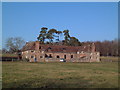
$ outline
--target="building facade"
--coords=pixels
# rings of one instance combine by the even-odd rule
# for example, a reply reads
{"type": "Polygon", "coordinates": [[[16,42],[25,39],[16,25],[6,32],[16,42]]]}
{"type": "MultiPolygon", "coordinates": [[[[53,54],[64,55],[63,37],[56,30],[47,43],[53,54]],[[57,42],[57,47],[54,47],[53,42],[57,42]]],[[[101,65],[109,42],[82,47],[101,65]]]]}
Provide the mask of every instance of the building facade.
{"type": "Polygon", "coordinates": [[[90,45],[84,46],[72,46],[56,45],[46,45],[40,44],[40,42],[38,41],[34,41],[36,42],[30,42],[26,43],[26,44],[22,49],[22,59],[28,59],[30,63],[31,62],[60,62],[61,57],[62,58],[66,60],[66,62],[99,62],[100,60],[99,61],[100,55],[100,53],[95,51],[95,47],[94,43],[90,45]]]}

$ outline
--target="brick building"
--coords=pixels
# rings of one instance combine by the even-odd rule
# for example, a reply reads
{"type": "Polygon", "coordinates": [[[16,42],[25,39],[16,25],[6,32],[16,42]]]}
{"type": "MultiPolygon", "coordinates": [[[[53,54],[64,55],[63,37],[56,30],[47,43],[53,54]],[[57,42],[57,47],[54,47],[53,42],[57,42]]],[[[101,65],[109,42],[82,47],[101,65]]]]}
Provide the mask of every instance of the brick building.
{"type": "Polygon", "coordinates": [[[24,59],[26,59],[24,58],[29,59],[30,62],[59,62],[60,60],[60,58],[64,58],[67,62],[99,62],[99,58],[100,56],[99,52],[97,52],[95,51],[95,47],[94,43],[90,45],[84,46],[72,46],[56,45],[49,45],[45,44],[47,45],[40,44],[40,42],[38,41],[34,41],[36,42],[30,42],[26,43],[26,44],[22,49],[22,58],[24,59]]]}

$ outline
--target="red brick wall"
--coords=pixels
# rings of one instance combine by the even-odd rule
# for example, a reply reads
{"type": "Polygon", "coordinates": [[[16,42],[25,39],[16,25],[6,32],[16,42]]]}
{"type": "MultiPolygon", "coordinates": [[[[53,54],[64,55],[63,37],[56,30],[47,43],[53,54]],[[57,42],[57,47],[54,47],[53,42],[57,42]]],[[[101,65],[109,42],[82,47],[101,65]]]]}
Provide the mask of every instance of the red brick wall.
{"type": "Polygon", "coordinates": [[[99,61],[99,52],[89,53],[85,52],[83,53],[87,56],[83,58],[82,56],[81,58],[81,52],[80,54],[72,53],[53,53],[47,52],[43,53],[39,51],[30,52],[32,51],[31,50],[23,52],[23,56],[22,54],[23,58],[26,58],[26,55],[28,59],[32,62],[34,62],[34,59],[36,56],[37,62],[44,62],[45,60],[49,61],[53,60],[54,61],[59,61],[60,59],[60,58],[64,58],[64,55],[66,55],[66,61],[69,62],[73,61],[76,62],[95,62],[99,61]],[[45,58],[45,54],[47,54],[49,56],[51,53],[52,58],[45,58]],[[71,58],[71,55],[73,55],[73,58],[71,58]],[[34,58],[31,58],[31,56],[34,56],[34,58]],[[59,57],[58,59],[57,57],[58,55],[59,57]],[[41,57],[42,55],[42,59],[41,57]]]}
{"type": "Polygon", "coordinates": [[[39,49],[39,43],[40,45],[39,41],[36,41],[35,44],[35,50],[38,51],[39,49]]]}

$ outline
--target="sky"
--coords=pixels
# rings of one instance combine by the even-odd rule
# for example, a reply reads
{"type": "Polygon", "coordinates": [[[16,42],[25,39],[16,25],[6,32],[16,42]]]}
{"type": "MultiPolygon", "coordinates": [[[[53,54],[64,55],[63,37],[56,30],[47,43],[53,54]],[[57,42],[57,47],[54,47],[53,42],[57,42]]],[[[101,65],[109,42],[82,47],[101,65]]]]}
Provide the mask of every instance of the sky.
{"type": "Polygon", "coordinates": [[[4,48],[5,46],[5,42],[7,38],[12,37],[21,37],[26,41],[33,41],[37,40],[37,36],[39,35],[40,28],[45,27],[49,28],[47,29],[51,29],[53,28],[62,31],[68,29],[70,32],[70,36],[73,36],[79,39],[79,41],[83,42],[84,41],[96,41],[113,40],[118,37],[118,3],[116,2],[3,2],[2,5],[2,43],[4,48]]]}

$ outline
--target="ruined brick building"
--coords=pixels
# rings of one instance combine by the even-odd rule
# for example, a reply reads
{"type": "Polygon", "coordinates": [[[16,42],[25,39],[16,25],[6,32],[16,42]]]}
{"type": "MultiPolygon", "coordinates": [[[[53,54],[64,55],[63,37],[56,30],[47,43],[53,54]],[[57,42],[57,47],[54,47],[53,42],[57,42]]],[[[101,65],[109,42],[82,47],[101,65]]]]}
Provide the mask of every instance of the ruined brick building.
{"type": "Polygon", "coordinates": [[[97,52],[95,51],[95,47],[94,43],[90,45],[82,46],[72,46],[56,45],[49,45],[45,44],[47,45],[40,44],[40,42],[38,41],[34,41],[36,42],[27,42],[25,46],[22,49],[22,58],[25,59],[25,58],[29,60],[29,62],[59,62],[60,60],[60,58],[64,58],[67,62],[99,62],[99,56],[100,56],[99,52],[97,52]]]}

